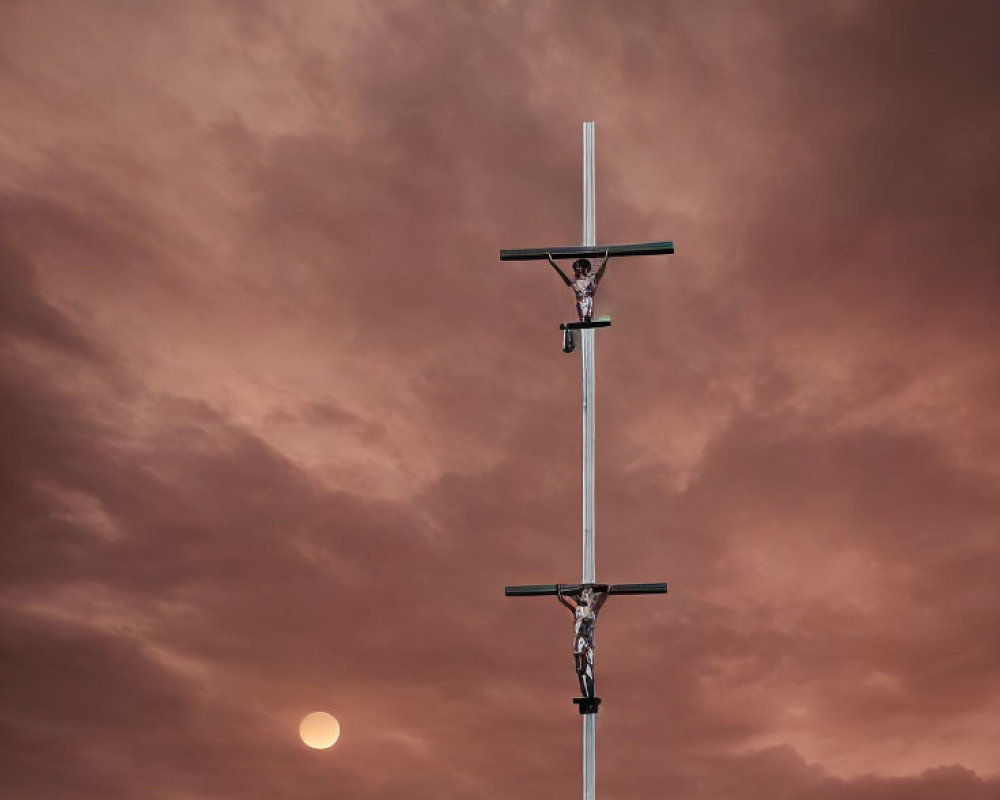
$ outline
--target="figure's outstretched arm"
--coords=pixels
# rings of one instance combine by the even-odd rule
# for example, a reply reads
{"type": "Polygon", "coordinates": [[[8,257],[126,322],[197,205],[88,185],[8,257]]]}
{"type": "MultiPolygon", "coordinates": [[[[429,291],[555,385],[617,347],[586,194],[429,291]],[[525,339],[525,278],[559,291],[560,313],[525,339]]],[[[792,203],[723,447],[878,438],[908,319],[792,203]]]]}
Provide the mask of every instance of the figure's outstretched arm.
{"type": "Polygon", "coordinates": [[[607,591],[600,591],[595,593],[593,613],[596,615],[600,610],[609,596],[607,591]]]}
{"type": "Polygon", "coordinates": [[[562,590],[562,586],[557,586],[557,598],[561,604],[568,608],[571,612],[575,612],[575,606],[565,599],[562,590]]]}
{"type": "Polygon", "coordinates": [[[610,256],[610,251],[606,249],[605,254],[603,261],[596,274],[595,280],[595,284],[600,282],[602,278],[610,256]]]}
{"type": "Polygon", "coordinates": [[[572,282],[568,277],[561,269],[551,256],[551,254],[547,254],[547,259],[550,264],[559,274],[566,285],[572,287],[572,282]]]}

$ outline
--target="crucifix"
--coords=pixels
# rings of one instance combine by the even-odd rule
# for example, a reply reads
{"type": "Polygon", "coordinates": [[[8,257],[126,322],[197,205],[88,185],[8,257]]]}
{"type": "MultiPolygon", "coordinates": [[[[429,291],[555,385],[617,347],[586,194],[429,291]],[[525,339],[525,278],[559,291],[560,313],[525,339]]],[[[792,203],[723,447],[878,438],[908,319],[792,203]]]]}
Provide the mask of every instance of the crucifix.
{"type": "Polygon", "coordinates": [[[593,319],[595,294],[610,259],[628,256],[673,254],[673,242],[663,241],[636,244],[596,245],[595,218],[594,122],[583,122],[583,233],[581,246],[538,248],[500,251],[501,261],[546,260],[574,291],[578,320],[561,324],[564,353],[574,352],[579,334],[581,341],[583,426],[583,504],[582,579],[580,583],[504,587],[506,596],[554,595],[574,616],[573,657],[581,694],[574,701],[583,717],[583,800],[594,800],[596,715],[602,699],[597,696],[594,669],[594,635],[598,615],[609,595],[666,593],[667,583],[617,584],[597,583],[595,575],[594,514],[594,330],[612,325],[610,319],[593,319]],[[573,257],[573,279],[564,273],[556,262],[573,257]],[[590,258],[602,258],[601,265],[595,273],[590,258]]]}

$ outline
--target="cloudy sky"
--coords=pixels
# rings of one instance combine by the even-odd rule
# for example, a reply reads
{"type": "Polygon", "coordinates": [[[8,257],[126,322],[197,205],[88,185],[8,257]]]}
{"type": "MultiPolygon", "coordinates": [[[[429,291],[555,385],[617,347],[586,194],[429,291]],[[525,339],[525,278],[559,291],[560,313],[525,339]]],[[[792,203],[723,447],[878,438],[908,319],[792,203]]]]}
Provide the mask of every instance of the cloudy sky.
{"type": "Polygon", "coordinates": [[[1000,152],[1000,14],[994,2],[577,2],[320,0],[140,3],[117,0],[4,0],[0,5],[0,542],[0,789],[10,800],[221,800],[225,798],[567,798],[579,796],[579,731],[569,615],[553,599],[504,600],[503,585],[579,580],[579,358],[561,353],[558,323],[573,318],[572,296],[544,263],[499,264],[498,249],[578,243],[580,235],[580,124],[596,121],[598,242],[674,239],[677,255],[611,262],[597,308],[616,322],[597,341],[597,564],[602,581],[670,581],[670,595],[611,599],[598,626],[598,796],[711,800],[990,800],[1000,797],[1000,152]],[[311,751],[297,737],[298,720],[314,709],[336,714],[344,732],[333,750],[311,751]]]}

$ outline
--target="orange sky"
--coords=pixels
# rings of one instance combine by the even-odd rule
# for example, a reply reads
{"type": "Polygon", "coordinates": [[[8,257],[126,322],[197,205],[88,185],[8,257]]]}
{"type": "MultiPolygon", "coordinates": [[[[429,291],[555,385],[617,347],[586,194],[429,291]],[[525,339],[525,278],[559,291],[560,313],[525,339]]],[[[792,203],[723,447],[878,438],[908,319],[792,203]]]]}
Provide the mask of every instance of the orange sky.
{"type": "Polygon", "coordinates": [[[598,796],[605,798],[683,797],[687,800],[989,800],[1000,797],[1000,421],[999,10],[990,2],[430,2],[93,2],[5,0],[0,13],[0,488],[3,506],[0,600],[0,793],[15,800],[212,800],[226,798],[545,798],[579,795],[579,733],[569,616],[553,599],[504,600],[503,585],[579,579],[579,359],[561,354],[558,323],[574,318],[572,296],[544,263],[500,264],[498,249],[576,243],[580,235],[580,121],[596,120],[598,242],[674,239],[677,255],[611,262],[596,308],[616,321],[597,344],[597,564],[602,581],[670,581],[669,596],[611,599],[598,626],[598,796]],[[337,715],[343,735],[332,751],[310,751],[297,739],[298,720],[314,709],[337,715]]]}

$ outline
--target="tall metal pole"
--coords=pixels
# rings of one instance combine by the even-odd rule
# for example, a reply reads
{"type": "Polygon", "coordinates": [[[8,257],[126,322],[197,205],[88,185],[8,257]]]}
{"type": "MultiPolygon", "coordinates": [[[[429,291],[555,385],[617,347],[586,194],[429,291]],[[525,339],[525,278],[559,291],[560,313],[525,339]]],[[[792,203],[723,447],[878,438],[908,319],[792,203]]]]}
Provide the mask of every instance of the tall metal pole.
{"type": "MultiPolygon", "coordinates": [[[[595,349],[594,328],[610,326],[610,320],[581,320],[581,323],[565,323],[559,326],[564,333],[564,352],[572,352],[579,333],[582,373],[582,435],[583,447],[582,470],[582,585],[555,584],[506,586],[505,596],[557,595],[564,605],[571,605],[563,595],[580,599],[589,584],[596,584],[594,491],[595,471],[595,349]]],[[[594,122],[583,122],[583,230],[581,246],[500,250],[500,261],[548,261],[559,269],[554,260],[561,258],[593,258],[603,255],[606,262],[609,257],[673,254],[674,248],[672,241],[604,245],[598,250],[596,245],[594,122]]],[[[583,697],[573,698],[583,718],[583,800],[595,800],[595,748],[597,711],[601,700],[593,693],[592,672],[588,680],[578,661],[583,697]]],[[[667,583],[617,584],[603,587],[607,594],[658,594],[667,592],[667,583]]],[[[591,634],[587,634],[585,652],[588,659],[593,654],[591,634]]],[[[578,636],[583,621],[577,615],[579,604],[574,612],[578,636]]],[[[589,611],[591,632],[598,607],[589,611]]]]}
{"type": "MultiPolygon", "coordinates": [[[[595,583],[594,502],[595,428],[594,405],[595,383],[594,360],[594,328],[581,330],[582,345],[581,350],[582,372],[583,507],[582,562],[582,583],[595,583]]],[[[594,135],[594,121],[583,122],[583,229],[582,246],[596,245],[596,209],[594,135]]],[[[584,714],[583,719],[583,800],[595,800],[595,764],[596,714],[584,714]]]]}

